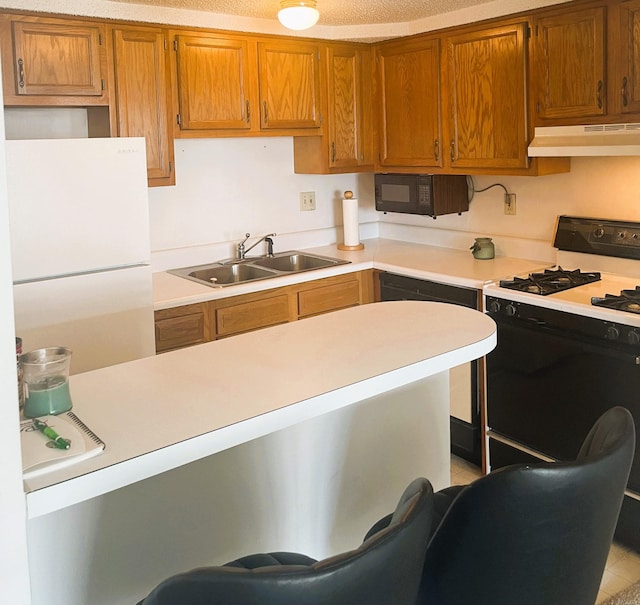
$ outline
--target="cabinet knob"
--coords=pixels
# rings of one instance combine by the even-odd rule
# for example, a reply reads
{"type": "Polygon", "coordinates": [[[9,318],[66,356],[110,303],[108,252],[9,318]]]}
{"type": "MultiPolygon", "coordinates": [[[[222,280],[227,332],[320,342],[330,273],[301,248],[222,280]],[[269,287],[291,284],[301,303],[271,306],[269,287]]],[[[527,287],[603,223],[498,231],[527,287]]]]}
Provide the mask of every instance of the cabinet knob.
{"type": "Polygon", "coordinates": [[[268,122],[268,108],[267,103],[265,100],[263,103],[263,113],[264,123],[267,124],[268,122]]]}
{"type": "Polygon", "coordinates": [[[335,142],[332,142],[331,145],[331,162],[334,163],[335,161],[336,155],[336,151],[335,142]]]}
{"type": "Polygon", "coordinates": [[[452,139],[450,142],[450,157],[452,164],[455,160],[455,141],[452,139]]]}
{"type": "Polygon", "coordinates": [[[434,144],[434,157],[436,162],[439,162],[439,140],[437,139],[435,139],[434,144]]]}
{"type": "Polygon", "coordinates": [[[246,108],[245,119],[247,124],[251,123],[250,122],[251,115],[250,106],[249,100],[246,100],[246,108]]]}
{"type": "Polygon", "coordinates": [[[628,104],[628,100],[627,91],[628,80],[627,77],[623,77],[621,90],[622,104],[625,108],[628,104]]]}

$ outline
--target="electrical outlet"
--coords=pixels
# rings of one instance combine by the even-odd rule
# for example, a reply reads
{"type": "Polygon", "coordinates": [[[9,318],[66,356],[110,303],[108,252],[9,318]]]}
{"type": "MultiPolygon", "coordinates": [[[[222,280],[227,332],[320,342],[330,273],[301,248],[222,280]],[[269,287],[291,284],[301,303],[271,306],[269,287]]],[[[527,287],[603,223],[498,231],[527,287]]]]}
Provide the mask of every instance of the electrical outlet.
{"type": "Polygon", "coordinates": [[[504,202],[504,215],[516,215],[516,193],[505,193],[504,202]]]}
{"type": "Polygon", "coordinates": [[[311,211],[316,209],[316,205],[315,192],[300,192],[300,211],[311,211]]]}

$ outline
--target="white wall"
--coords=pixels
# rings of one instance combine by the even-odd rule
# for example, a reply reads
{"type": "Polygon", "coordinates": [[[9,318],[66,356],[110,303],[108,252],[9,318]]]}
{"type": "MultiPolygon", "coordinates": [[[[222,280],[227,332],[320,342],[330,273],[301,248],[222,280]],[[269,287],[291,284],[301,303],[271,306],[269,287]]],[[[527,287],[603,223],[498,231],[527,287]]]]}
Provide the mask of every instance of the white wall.
{"type": "Polygon", "coordinates": [[[438,217],[435,221],[431,218],[396,214],[380,215],[379,236],[396,237],[402,232],[403,238],[413,241],[458,247],[471,246],[476,235],[493,236],[497,254],[554,260],[552,244],[557,216],[563,214],[600,218],[640,221],[640,157],[584,157],[571,159],[571,172],[537,177],[481,176],[472,178],[477,190],[499,182],[516,195],[516,216],[504,215],[504,189],[497,187],[476,194],[467,213],[438,217]],[[430,231],[402,229],[397,225],[426,226],[430,231]]]}
{"type": "MultiPolygon", "coordinates": [[[[572,158],[570,173],[536,177],[479,176],[472,179],[477,190],[499,182],[516,195],[516,216],[504,215],[504,190],[497,186],[474,196],[469,212],[432,218],[407,215],[377,213],[373,206],[373,174],[319,175],[301,175],[293,173],[293,145],[291,137],[265,137],[261,138],[181,139],[175,141],[176,186],[149,189],[152,257],[154,271],[207,262],[232,255],[234,245],[250,231],[252,239],[275,231],[275,251],[335,243],[342,238],[341,198],[345,190],[352,190],[360,203],[361,238],[383,236],[430,244],[466,248],[478,234],[493,237],[498,254],[554,261],[552,243],[557,214],[640,221],[640,157],[606,157],[572,158]],[[299,192],[316,191],[317,210],[308,212],[299,211],[299,192]]],[[[87,136],[86,115],[78,109],[11,109],[6,110],[7,138],[87,136]]]]}
{"type": "Polygon", "coordinates": [[[232,244],[249,232],[256,236],[276,231],[276,250],[332,243],[341,239],[341,198],[344,190],[351,189],[360,202],[361,237],[386,236],[426,243],[464,248],[470,246],[475,236],[486,235],[494,238],[498,254],[553,260],[551,245],[557,216],[561,214],[640,221],[640,158],[573,158],[571,173],[536,177],[481,176],[473,179],[477,190],[499,182],[516,195],[516,216],[504,215],[504,190],[498,186],[476,194],[467,213],[432,218],[407,215],[377,213],[373,206],[373,174],[328,176],[294,174],[291,138],[269,139],[241,139],[181,140],[176,142],[176,187],[150,189],[151,236],[155,270],[208,261],[233,254],[232,244]],[[317,211],[300,212],[298,194],[302,191],[317,191],[317,211]],[[187,255],[187,249],[195,246],[200,251],[197,259],[192,248],[187,255]],[[406,229],[399,224],[422,228],[406,229]]]}
{"type": "MultiPolygon", "coordinates": [[[[372,175],[299,175],[293,173],[293,143],[291,137],[238,139],[193,139],[176,141],[176,187],[150,188],[151,241],[155,270],[179,263],[193,264],[233,255],[233,243],[243,239],[248,231],[252,236],[247,245],[264,235],[275,231],[274,243],[276,251],[335,242],[342,238],[341,230],[334,228],[342,222],[341,200],[345,190],[361,192],[367,200],[372,200],[372,175]],[[300,211],[299,193],[308,191],[316,192],[316,211],[300,211]]],[[[377,220],[371,204],[363,204],[362,220],[377,220]]]]}

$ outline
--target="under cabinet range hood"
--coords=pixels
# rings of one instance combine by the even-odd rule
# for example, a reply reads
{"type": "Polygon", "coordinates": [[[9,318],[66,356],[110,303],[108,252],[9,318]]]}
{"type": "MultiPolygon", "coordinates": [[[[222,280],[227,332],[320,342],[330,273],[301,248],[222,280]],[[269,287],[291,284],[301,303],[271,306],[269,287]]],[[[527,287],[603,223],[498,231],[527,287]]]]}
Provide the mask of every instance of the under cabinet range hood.
{"type": "Polygon", "coordinates": [[[567,157],[590,156],[640,156],[640,123],[631,123],[627,124],[613,124],[543,127],[535,128],[533,140],[528,148],[528,156],[533,157],[567,157]]]}

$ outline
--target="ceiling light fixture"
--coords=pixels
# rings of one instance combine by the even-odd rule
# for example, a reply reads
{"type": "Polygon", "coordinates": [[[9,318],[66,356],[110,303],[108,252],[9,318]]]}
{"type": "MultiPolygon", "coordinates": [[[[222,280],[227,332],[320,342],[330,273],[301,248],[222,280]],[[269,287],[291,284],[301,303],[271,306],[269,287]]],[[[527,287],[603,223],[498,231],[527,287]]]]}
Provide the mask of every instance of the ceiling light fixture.
{"type": "Polygon", "coordinates": [[[281,8],[278,13],[278,18],[282,25],[293,30],[302,30],[307,29],[316,24],[319,18],[319,12],[316,7],[316,0],[281,0],[281,8]]]}

